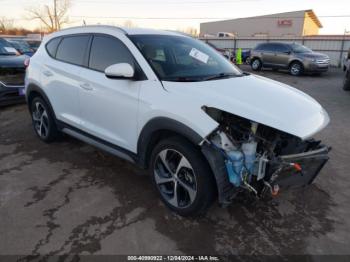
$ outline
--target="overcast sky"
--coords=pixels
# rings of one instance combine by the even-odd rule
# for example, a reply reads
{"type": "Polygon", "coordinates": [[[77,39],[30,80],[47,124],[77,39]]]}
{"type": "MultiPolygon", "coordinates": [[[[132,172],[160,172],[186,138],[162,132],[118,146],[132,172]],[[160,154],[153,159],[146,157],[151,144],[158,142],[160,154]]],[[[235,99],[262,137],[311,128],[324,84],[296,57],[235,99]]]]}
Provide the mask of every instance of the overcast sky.
{"type": "MultiPolygon", "coordinates": [[[[71,25],[81,25],[84,19],[87,24],[105,23],[112,24],[123,24],[126,20],[130,20],[139,27],[145,27],[177,30],[189,27],[199,28],[199,22],[211,21],[229,18],[236,18],[253,16],[307,9],[313,9],[320,20],[324,27],[320,32],[322,34],[343,34],[345,29],[350,30],[350,0],[242,0],[131,0],[72,0],[72,6],[69,13],[71,16],[71,25]],[[175,19],[134,19],[139,17],[156,18],[177,18],[175,19]],[[345,18],[323,16],[338,16],[345,15],[349,16],[345,18]],[[109,18],[95,18],[96,16],[109,18]],[[133,19],[125,17],[134,17],[133,19]]],[[[0,0],[0,17],[4,16],[8,18],[15,19],[15,24],[31,28],[37,27],[39,23],[35,21],[27,21],[23,20],[26,14],[25,9],[31,6],[43,5],[52,2],[52,0],[0,0]]]]}

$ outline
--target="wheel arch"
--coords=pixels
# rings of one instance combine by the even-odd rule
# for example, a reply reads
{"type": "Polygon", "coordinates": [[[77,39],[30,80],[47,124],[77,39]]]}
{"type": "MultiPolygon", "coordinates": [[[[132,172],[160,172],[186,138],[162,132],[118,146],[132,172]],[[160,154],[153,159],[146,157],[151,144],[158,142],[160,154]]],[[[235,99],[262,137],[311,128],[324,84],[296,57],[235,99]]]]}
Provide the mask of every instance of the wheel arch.
{"type": "Polygon", "coordinates": [[[52,112],[55,119],[55,120],[57,119],[54,111],[50,101],[48,97],[45,93],[41,88],[34,84],[29,84],[26,90],[26,100],[29,111],[30,111],[31,103],[34,98],[39,96],[40,97],[44,100],[49,107],[50,111],[52,112]]]}
{"type": "Polygon", "coordinates": [[[155,145],[163,138],[171,136],[180,136],[186,139],[196,146],[200,144],[203,139],[198,133],[191,128],[173,119],[168,118],[164,117],[157,117],[150,120],[145,124],[140,133],[137,144],[137,151],[139,163],[143,168],[147,168],[149,163],[150,159],[151,152],[155,145]]]}
{"type": "Polygon", "coordinates": [[[294,59],[291,60],[288,65],[288,68],[290,68],[290,67],[293,63],[297,62],[301,64],[303,69],[305,68],[304,63],[303,64],[302,60],[294,58],[294,59]]]}
{"type": "Polygon", "coordinates": [[[257,59],[262,63],[262,59],[258,56],[254,56],[250,58],[250,60],[251,62],[257,59]]]}

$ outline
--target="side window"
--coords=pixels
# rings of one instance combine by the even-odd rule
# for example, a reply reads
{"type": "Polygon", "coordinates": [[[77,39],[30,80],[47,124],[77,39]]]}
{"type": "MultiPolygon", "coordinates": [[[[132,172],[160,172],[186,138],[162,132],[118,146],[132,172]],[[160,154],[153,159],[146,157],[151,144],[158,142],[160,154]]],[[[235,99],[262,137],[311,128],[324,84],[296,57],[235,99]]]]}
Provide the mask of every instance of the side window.
{"type": "Polygon", "coordinates": [[[260,44],[254,49],[256,50],[263,51],[267,50],[267,45],[269,44],[266,44],[262,43],[264,44],[260,44]]]}
{"type": "Polygon", "coordinates": [[[265,46],[264,51],[268,51],[271,52],[276,51],[276,44],[268,43],[270,44],[265,44],[265,46]]]}
{"type": "Polygon", "coordinates": [[[46,49],[48,53],[51,57],[55,58],[56,54],[57,48],[61,40],[61,38],[59,37],[57,38],[55,38],[49,41],[46,45],[46,49]]]}
{"type": "Polygon", "coordinates": [[[89,40],[90,36],[84,35],[80,35],[82,36],[72,36],[64,37],[60,44],[59,44],[56,56],[56,59],[66,62],[78,65],[83,65],[84,63],[84,59],[85,51],[87,47],[89,40]]]}
{"type": "Polygon", "coordinates": [[[278,52],[282,53],[290,51],[289,50],[289,49],[286,45],[282,44],[276,44],[275,47],[275,51],[278,52]]]}
{"type": "Polygon", "coordinates": [[[89,63],[89,68],[99,71],[103,72],[108,66],[119,63],[128,63],[134,67],[134,60],[132,55],[130,52],[122,42],[116,38],[104,36],[95,36],[93,39],[91,49],[89,63]]]}

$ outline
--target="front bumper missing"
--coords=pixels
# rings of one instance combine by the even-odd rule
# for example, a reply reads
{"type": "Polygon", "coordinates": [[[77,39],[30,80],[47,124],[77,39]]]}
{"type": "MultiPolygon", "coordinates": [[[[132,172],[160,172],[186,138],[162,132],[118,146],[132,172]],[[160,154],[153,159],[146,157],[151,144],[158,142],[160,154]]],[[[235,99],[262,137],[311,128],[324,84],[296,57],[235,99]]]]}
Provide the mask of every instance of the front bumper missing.
{"type": "MultiPolygon", "coordinates": [[[[264,180],[273,187],[275,184],[282,188],[289,187],[303,187],[311,184],[320,172],[323,167],[329,159],[328,154],[330,148],[323,146],[311,151],[298,154],[281,156],[278,163],[267,163],[271,166],[266,171],[270,170],[270,174],[265,174],[265,177],[260,181],[264,180]],[[297,163],[301,168],[301,172],[294,169],[292,163],[297,163]],[[285,163],[282,166],[281,163],[285,163]]],[[[205,143],[202,146],[202,152],[206,158],[214,174],[218,191],[218,200],[221,205],[229,205],[235,197],[244,190],[240,187],[235,187],[229,180],[225,163],[225,158],[216,150],[209,145],[205,143]]]]}
{"type": "Polygon", "coordinates": [[[321,148],[311,151],[303,153],[291,155],[281,156],[281,160],[288,163],[296,163],[300,165],[302,171],[298,171],[291,167],[284,168],[277,174],[273,174],[270,179],[270,184],[277,184],[281,187],[300,187],[308,185],[312,183],[322,169],[329,159],[328,153],[331,149],[323,145],[321,148]]]}

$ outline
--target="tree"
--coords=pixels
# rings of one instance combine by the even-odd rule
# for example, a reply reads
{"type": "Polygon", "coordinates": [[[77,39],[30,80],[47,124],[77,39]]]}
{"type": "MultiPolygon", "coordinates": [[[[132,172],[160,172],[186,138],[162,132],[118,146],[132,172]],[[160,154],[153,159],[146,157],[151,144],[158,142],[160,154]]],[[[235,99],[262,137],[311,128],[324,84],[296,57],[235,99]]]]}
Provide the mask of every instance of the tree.
{"type": "Polygon", "coordinates": [[[194,37],[197,37],[198,35],[198,30],[196,28],[192,27],[188,27],[183,31],[186,33],[194,37]]]}
{"type": "Polygon", "coordinates": [[[0,33],[5,33],[13,29],[14,22],[13,19],[8,19],[5,17],[0,17],[0,33]]]}
{"type": "Polygon", "coordinates": [[[37,19],[41,21],[49,32],[57,31],[61,29],[63,25],[67,24],[69,21],[67,14],[69,9],[71,6],[71,0],[52,0],[52,5],[45,5],[42,7],[33,7],[28,9],[27,11],[29,15],[29,19],[37,19]]]}
{"type": "Polygon", "coordinates": [[[131,28],[136,27],[138,26],[130,20],[126,20],[125,22],[124,20],[123,26],[127,28],[131,28]]]}

